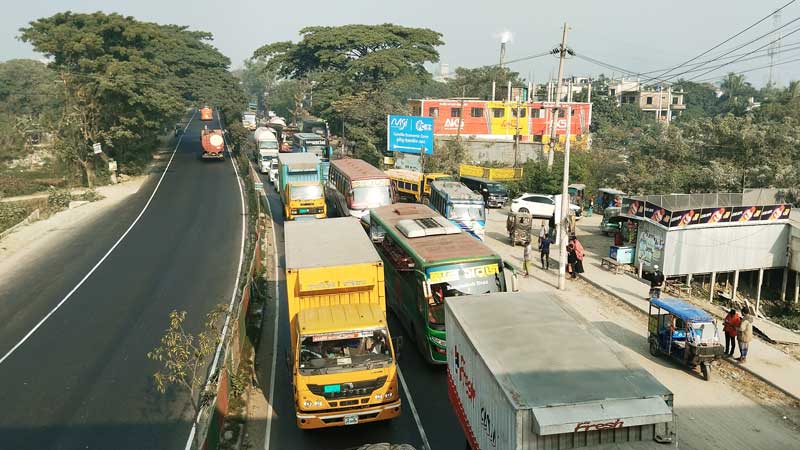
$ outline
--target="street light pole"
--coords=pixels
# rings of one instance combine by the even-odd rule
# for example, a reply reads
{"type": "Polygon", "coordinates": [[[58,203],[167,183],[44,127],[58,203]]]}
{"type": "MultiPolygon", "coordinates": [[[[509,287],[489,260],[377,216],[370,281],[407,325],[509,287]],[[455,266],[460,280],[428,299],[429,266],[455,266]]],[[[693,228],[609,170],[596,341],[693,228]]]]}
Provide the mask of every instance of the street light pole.
{"type": "Polygon", "coordinates": [[[567,228],[569,212],[569,197],[568,192],[569,178],[571,123],[572,107],[568,104],[565,108],[566,121],[563,174],[562,183],[561,212],[558,224],[559,250],[559,267],[558,290],[566,290],[566,281],[567,251],[567,244],[569,237],[566,232],[567,228]]]}

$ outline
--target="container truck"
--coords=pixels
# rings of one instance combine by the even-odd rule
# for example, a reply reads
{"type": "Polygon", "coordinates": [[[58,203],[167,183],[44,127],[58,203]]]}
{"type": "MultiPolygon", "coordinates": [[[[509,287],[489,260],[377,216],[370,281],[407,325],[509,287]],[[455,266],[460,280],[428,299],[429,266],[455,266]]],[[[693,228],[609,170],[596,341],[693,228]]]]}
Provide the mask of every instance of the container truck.
{"type": "Polygon", "coordinates": [[[224,159],[224,149],[225,145],[223,135],[223,131],[220,129],[215,129],[211,130],[206,127],[201,132],[202,159],[224,159]]]}
{"type": "Polygon", "coordinates": [[[315,155],[307,153],[295,153],[285,154],[281,153],[278,158],[279,163],[278,176],[278,191],[284,206],[285,220],[324,218],[327,216],[327,211],[323,188],[321,183],[322,167],[319,158],[315,155]]]}
{"type": "Polygon", "coordinates": [[[199,110],[200,114],[200,119],[203,121],[209,121],[213,120],[213,110],[209,107],[205,106],[199,110]]]}
{"type": "Polygon", "coordinates": [[[245,128],[249,130],[255,130],[257,126],[257,118],[256,113],[252,112],[244,112],[242,115],[242,123],[245,128]]]}
{"type": "Polygon", "coordinates": [[[433,181],[431,185],[431,192],[428,205],[466,232],[483,241],[486,222],[485,202],[482,195],[475,193],[463,184],[457,181],[433,181]]]}
{"type": "Polygon", "coordinates": [[[286,269],[285,274],[291,344],[291,355],[288,362],[292,376],[297,426],[303,429],[342,426],[392,419],[400,414],[401,402],[398,390],[395,352],[400,346],[393,343],[387,326],[383,263],[356,218],[347,217],[318,221],[290,222],[285,224],[286,269]]]}
{"type": "Polygon", "coordinates": [[[448,298],[445,303],[448,363],[447,377],[448,395],[467,438],[467,448],[474,450],[524,450],[591,448],[638,450],[664,448],[662,444],[673,440],[673,394],[646,371],[629,358],[617,344],[609,341],[576,311],[563,303],[552,293],[541,291],[520,293],[499,293],[448,298]]]}

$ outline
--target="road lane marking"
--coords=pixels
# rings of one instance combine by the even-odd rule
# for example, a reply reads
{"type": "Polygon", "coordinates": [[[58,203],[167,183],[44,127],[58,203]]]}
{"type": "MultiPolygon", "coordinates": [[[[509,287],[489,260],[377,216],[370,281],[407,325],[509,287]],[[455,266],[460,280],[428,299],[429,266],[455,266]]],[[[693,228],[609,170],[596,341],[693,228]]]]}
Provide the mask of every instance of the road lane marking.
{"type": "Polygon", "coordinates": [[[100,266],[120,244],[142,217],[148,208],[156,194],[169,168],[186,132],[194,117],[196,112],[195,112],[185,126],[183,132],[179,138],[167,164],[153,191],[142,209],[131,224],[112,246],[78,283],[67,293],[65,297],[42,318],[35,326],[0,359],[0,365],[4,362],[21,346],[62,306],[69,300],[72,296],[84,283],[100,266]]]}
{"type": "MultiPolygon", "coordinates": [[[[208,377],[205,384],[206,389],[209,385],[212,378],[215,374],[223,346],[228,332],[230,320],[233,310],[238,291],[243,262],[246,237],[246,209],[243,189],[237,166],[230,152],[230,148],[226,142],[228,149],[229,159],[235,171],[237,184],[239,190],[240,196],[242,224],[241,231],[241,241],[240,254],[236,276],[232,294],[222,331],[220,341],[216,349],[210,370],[208,372],[208,377]]],[[[186,443],[185,450],[190,450],[192,446],[197,430],[200,413],[195,418],[186,443]]],[[[222,129],[221,119],[217,111],[218,123],[222,129]]]]}
{"type": "Polygon", "coordinates": [[[273,416],[275,415],[274,410],[273,403],[277,355],[278,335],[280,302],[279,297],[279,282],[278,277],[279,272],[278,267],[279,263],[278,252],[275,229],[275,222],[272,213],[270,202],[265,189],[264,194],[272,224],[271,229],[272,233],[275,274],[275,313],[273,343],[273,351],[271,365],[270,384],[269,389],[267,422],[266,426],[264,450],[269,450],[271,435],[271,428],[273,416]]]}
{"type": "Polygon", "coordinates": [[[408,388],[401,371],[401,370],[398,364],[397,368],[397,372],[404,391],[406,394],[407,399],[419,432],[423,442],[424,450],[432,450],[430,445],[426,434],[422,425],[422,423],[412,398],[411,392],[408,388]]]}

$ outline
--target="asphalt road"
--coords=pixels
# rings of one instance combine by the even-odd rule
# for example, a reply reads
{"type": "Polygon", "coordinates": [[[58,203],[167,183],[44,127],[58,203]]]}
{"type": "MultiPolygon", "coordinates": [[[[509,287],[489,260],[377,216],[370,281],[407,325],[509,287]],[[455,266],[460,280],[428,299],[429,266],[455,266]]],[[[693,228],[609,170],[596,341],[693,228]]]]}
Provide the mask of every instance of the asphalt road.
{"type": "MultiPolygon", "coordinates": [[[[181,449],[185,446],[193,414],[187,398],[173,390],[165,396],[156,392],[151,378],[157,367],[145,355],[157,344],[166,327],[170,310],[187,310],[187,328],[199,329],[207,312],[216,304],[228,304],[234,286],[241,247],[242,213],[237,179],[231,162],[201,162],[199,134],[203,124],[195,116],[178,147],[170,167],[145,213],[110,255],[71,297],[0,365],[0,405],[0,449],[181,449]]],[[[123,234],[144,206],[156,186],[157,176],[126,202],[87,227],[72,242],[66,242],[41,257],[34,268],[21,268],[14,282],[0,290],[0,356],[5,355],[67,295],[123,234]]]]}
{"type": "MultiPolygon", "coordinates": [[[[400,355],[400,367],[409,390],[402,390],[403,410],[399,417],[391,421],[317,430],[300,430],[295,423],[295,413],[290,372],[286,364],[286,358],[290,350],[286,295],[283,279],[284,261],[283,224],[282,203],[266,175],[261,175],[273,215],[276,235],[276,245],[279,251],[279,276],[278,289],[279,299],[278,338],[276,348],[272,339],[274,332],[273,321],[268,318],[274,317],[274,305],[268,310],[266,324],[259,352],[259,380],[265,392],[269,392],[269,385],[272,353],[275,347],[277,358],[273,399],[267,399],[276,411],[272,421],[269,441],[264,449],[279,450],[290,448],[300,450],[342,450],[354,448],[367,443],[389,442],[394,443],[408,443],[420,450],[424,449],[422,433],[416,422],[410,406],[413,402],[431,450],[463,450],[466,440],[447,396],[446,376],[445,367],[428,365],[410,341],[404,337],[406,344],[400,355]]],[[[398,321],[390,315],[389,320],[392,337],[403,336],[404,332],[398,321]]],[[[271,285],[270,291],[274,292],[275,286],[271,285]]]]}

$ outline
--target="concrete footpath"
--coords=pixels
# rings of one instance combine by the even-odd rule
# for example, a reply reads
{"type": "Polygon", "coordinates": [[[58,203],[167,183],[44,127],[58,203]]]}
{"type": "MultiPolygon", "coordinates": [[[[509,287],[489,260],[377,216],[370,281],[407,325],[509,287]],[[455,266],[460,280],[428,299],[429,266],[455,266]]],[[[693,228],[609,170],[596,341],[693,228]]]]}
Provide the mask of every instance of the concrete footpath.
{"type": "MultiPolygon", "coordinates": [[[[598,228],[599,217],[582,219],[578,224],[578,237],[584,246],[585,251],[583,279],[604,292],[647,314],[648,304],[649,284],[629,275],[610,272],[601,267],[601,260],[607,253],[611,240],[601,235],[598,228]]],[[[800,401],[800,361],[767,343],[757,338],[751,342],[746,365],[731,362],[800,401]]],[[[506,260],[519,269],[522,265],[522,247],[511,247],[505,234],[505,210],[492,210],[487,218],[487,234],[486,243],[506,260]]],[[[557,280],[558,268],[558,250],[554,245],[551,251],[550,270],[546,272],[541,269],[536,251],[534,262],[535,269],[534,276],[543,277],[550,282],[557,280]]],[[[764,328],[790,342],[797,337],[796,333],[783,329],[758,318],[755,323],[756,327],[764,328]]],[[[712,311],[713,315],[718,315],[719,311],[712,311]]],[[[533,233],[538,233],[537,227],[533,233]]]]}

